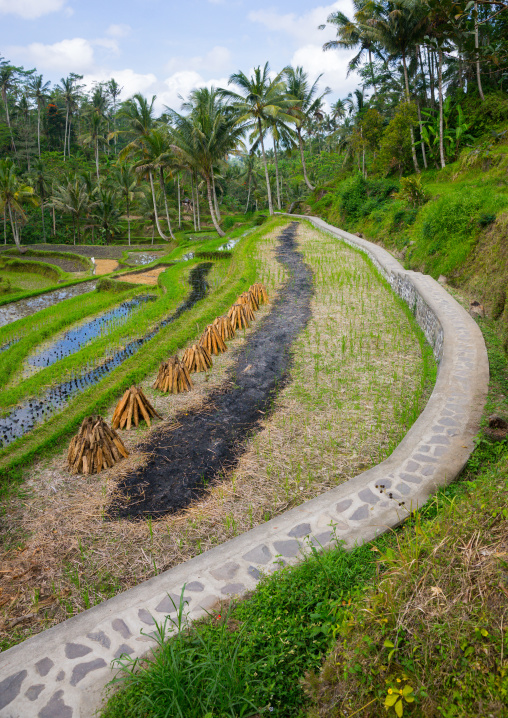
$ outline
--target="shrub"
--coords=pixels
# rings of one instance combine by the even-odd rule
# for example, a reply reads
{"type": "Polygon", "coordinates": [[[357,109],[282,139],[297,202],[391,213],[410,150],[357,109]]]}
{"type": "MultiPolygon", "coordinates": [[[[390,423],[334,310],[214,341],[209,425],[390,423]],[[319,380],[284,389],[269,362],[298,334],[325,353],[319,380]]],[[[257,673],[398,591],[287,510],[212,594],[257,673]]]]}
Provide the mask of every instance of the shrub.
{"type": "Polygon", "coordinates": [[[233,227],[235,223],[235,219],[231,216],[229,215],[224,218],[222,222],[222,228],[227,231],[233,227]]]}
{"type": "Polygon", "coordinates": [[[415,176],[411,177],[400,178],[400,189],[396,196],[401,199],[409,203],[413,207],[417,207],[426,203],[429,198],[423,186],[422,180],[421,176],[415,176]]]}

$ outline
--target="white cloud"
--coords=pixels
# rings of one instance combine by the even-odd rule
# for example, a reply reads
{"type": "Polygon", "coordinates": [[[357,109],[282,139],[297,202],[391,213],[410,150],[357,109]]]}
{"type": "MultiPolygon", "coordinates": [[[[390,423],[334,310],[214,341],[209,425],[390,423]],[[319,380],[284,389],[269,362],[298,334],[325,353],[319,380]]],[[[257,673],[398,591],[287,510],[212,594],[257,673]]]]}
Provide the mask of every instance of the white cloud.
{"type": "Polygon", "coordinates": [[[84,76],[83,82],[90,87],[99,82],[105,82],[112,78],[114,78],[122,88],[121,99],[126,99],[137,93],[141,93],[147,95],[156,94],[157,83],[157,79],[155,75],[151,73],[146,74],[138,73],[128,67],[127,69],[113,71],[101,69],[88,73],[84,76]]]}
{"type": "Polygon", "coordinates": [[[53,12],[61,10],[64,6],[66,0],[0,0],[0,14],[12,14],[20,16],[25,19],[34,19],[53,12]]]}
{"type": "Polygon", "coordinates": [[[359,83],[358,77],[354,72],[347,77],[347,66],[352,54],[351,52],[341,52],[333,51],[323,52],[321,45],[307,44],[297,49],[290,60],[293,67],[302,66],[312,80],[323,72],[319,85],[322,90],[327,86],[331,88],[333,93],[343,96],[357,87],[359,83]]]}
{"type": "Polygon", "coordinates": [[[113,37],[118,38],[126,37],[130,35],[132,31],[132,29],[129,25],[125,24],[111,24],[106,31],[106,35],[113,37]]]}
{"type": "Polygon", "coordinates": [[[14,58],[20,58],[26,64],[34,64],[39,71],[59,71],[67,73],[71,72],[82,73],[94,67],[94,50],[91,42],[82,38],[74,38],[65,40],[49,45],[36,42],[24,47],[20,46],[12,46],[6,49],[8,55],[14,58]]]}
{"type": "Polygon", "coordinates": [[[325,23],[328,16],[335,11],[340,10],[350,17],[354,11],[351,0],[338,0],[332,4],[324,6],[319,6],[302,15],[298,15],[294,13],[281,14],[274,10],[260,10],[252,11],[247,15],[250,21],[264,25],[269,32],[281,32],[290,36],[298,43],[309,43],[322,44],[336,36],[333,28],[326,27],[322,32],[317,27],[325,23]]]}
{"type": "Polygon", "coordinates": [[[197,72],[193,70],[175,72],[164,80],[160,90],[157,94],[157,105],[160,110],[163,105],[167,106],[177,111],[180,111],[182,99],[186,100],[190,92],[194,89],[205,86],[225,87],[227,84],[227,78],[219,78],[206,80],[197,72]]]}
{"type": "Polygon", "coordinates": [[[221,46],[215,46],[205,54],[191,57],[177,56],[172,58],[166,65],[166,71],[170,73],[183,72],[190,70],[196,72],[203,70],[209,73],[221,72],[229,68],[231,61],[231,53],[228,48],[221,46]]]}

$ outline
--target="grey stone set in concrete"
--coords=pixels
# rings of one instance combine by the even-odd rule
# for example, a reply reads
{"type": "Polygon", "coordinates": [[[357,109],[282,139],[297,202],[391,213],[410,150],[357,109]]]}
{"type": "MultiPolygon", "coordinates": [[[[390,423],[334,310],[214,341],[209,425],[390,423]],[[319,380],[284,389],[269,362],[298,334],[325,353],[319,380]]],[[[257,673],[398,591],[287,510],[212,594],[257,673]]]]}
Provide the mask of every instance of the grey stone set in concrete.
{"type": "Polygon", "coordinates": [[[400,523],[410,511],[423,504],[438,487],[451,481],[460,472],[472,450],[488,387],[488,362],[482,334],[473,320],[438,283],[429,277],[405,270],[387,251],[314,218],[301,217],[367,254],[395,291],[408,302],[440,361],[437,382],[426,408],[391,456],[380,465],[248,532],[143,583],[0,654],[0,718],[90,718],[101,704],[105,685],[116,675],[111,663],[122,654],[140,658],[155,646],[156,624],[176,615],[175,606],[184,590],[189,620],[197,619],[230,595],[240,595],[254,588],[262,573],[299,561],[312,544],[326,547],[339,538],[348,549],[400,523]]]}

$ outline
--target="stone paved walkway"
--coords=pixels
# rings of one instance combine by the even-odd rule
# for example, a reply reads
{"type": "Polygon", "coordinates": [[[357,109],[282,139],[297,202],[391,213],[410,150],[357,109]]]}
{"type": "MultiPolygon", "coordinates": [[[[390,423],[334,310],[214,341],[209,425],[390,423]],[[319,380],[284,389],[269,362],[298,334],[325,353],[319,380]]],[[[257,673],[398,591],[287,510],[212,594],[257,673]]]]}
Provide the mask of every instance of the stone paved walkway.
{"type": "Polygon", "coordinates": [[[253,589],[262,572],[276,570],[281,563],[296,563],[312,544],[329,545],[334,533],[349,547],[370,539],[401,522],[411,509],[423,504],[438,487],[449,482],[460,472],[472,450],[488,387],[488,361],[481,332],[473,320],[438,283],[430,277],[404,270],[394,258],[379,247],[310,217],[311,222],[368,254],[395,291],[410,304],[440,363],[436,385],[425,410],[390,457],[386,461],[316,498],[236,538],[111,599],[0,654],[0,717],[5,718],[90,718],[101,703],[104,687],[114,675],[110,662],[123,653],[134,657],[146,654],[153,644],[154,623],[176,613],[172,601],[178,602],[183,586],[191,620],[203,615],[223,598],[253,589]]]}

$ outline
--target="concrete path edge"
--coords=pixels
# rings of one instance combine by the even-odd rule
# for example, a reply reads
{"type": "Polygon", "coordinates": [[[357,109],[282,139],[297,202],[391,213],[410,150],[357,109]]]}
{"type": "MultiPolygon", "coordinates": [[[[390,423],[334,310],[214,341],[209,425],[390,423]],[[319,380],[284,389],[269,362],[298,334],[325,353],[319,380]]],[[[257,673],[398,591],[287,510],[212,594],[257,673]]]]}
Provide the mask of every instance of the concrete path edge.
{"type": "Polygon", "coordinates": [[[425,503],[438,487],[447,484],[459,474],[472,451],[488,389],[489,373],[486,349],[480,329],[464,309],[431,277],[406,270],[384,249],[313,217],[290,215],[294,218],[304,220],[366,254],[395,292],[408,303],[434,351],[439,367],[435,387],[424,411],[388,459],[339,486],[223,544],[169,570],[0,654],[0,718],[90,718],[102,704],[105,686],[116,674],[112,662],[122,654],[141,658],[153,648],[155,623],[176,615],[172,600],[177,602],[184,585],[189,620],[197,619],[223,599],[253,590],[262,573],[277,570],[281,564],[294,564],[310,549],[310,545],[330,546],[337,537],[348,548],[373,538],[404,520],[410,511],[425,503]]]}

